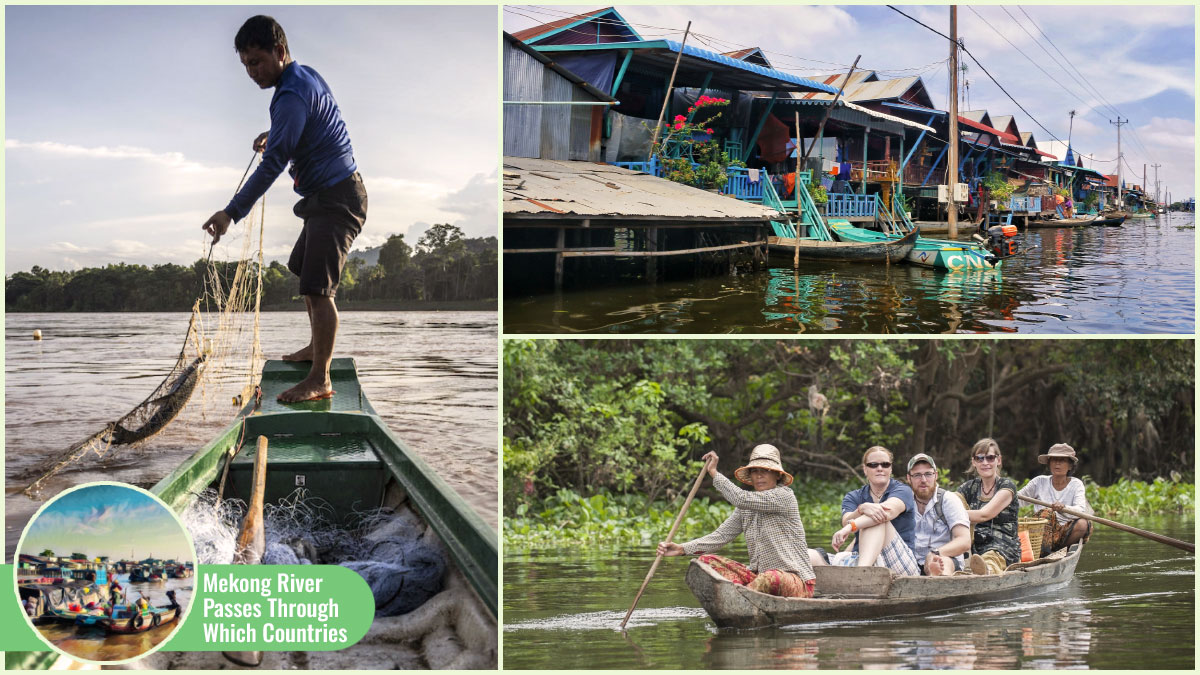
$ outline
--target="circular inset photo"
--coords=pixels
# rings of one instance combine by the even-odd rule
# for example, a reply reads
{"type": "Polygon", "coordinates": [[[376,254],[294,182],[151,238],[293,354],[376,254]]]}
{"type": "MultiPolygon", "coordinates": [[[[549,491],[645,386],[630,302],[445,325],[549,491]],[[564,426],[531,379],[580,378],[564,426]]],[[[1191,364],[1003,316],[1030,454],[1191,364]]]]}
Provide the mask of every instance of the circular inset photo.
{"type": "Polygon", "coordinates": [[[17,549],[16,574],[19,601],[39,636],[57,651],[80,661],[110,663],[135,659],[160,648],[180,625],[194,593],[195,553],[191,538],[171,510],[150,492],[127,485],[96,482],[61,493],[40,508],[23,533],[17,549]]]}

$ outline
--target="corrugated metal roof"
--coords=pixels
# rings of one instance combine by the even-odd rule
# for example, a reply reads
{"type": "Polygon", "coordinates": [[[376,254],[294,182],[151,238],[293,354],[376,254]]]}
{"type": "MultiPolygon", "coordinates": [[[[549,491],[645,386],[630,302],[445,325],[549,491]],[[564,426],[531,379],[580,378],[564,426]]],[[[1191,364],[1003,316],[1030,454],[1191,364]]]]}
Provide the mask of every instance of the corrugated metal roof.
{"type": "Polygon", "coordinates": [[[633,61],[652,64],[669,74],[674,68],[677,54],[682,50],[684,57],[680,62],[676,86],[693,86],[682,77],[689,71],[693,74],[714,72],[709,86],[713,88],[730,88],[742,90],[822,91],[832,93],[838,91],[827,85],[791,74],[688,45],[683,45],[671,40],[657,40],[583,45],[557,45],[533,46],[542,53],[563,52],[616,51],[633,50],[633,61]],[[728,71],[713,71],[712,64],[724,65],[728,71]]]}
{"type": "MultiPolygon", "coordinates": [[[[1002,116],[992,116],[991,118],[992,126],[1003,131],[1008,132],[1008,128],[1014,119],[1012,115],[1004,115],[1002,116]]],[[[1020,133],[1018,128],[1018,134],[1020,133]]]]}
{"type": "MultiPolygon", "coordinates": [[[[837,108],[856,112],[876,120],[882,120],[898,125],[933,132],[933,128],[915,122],[883,113],[860,106],[852,102],[839,99],[837,103],[837,108]]],[[[804,98],[778,99],[775,105],[794,105],[827,107],[832,100],[811,100],[804,98]]],[[[836,109],[833,117],[841,121],[868,126],[869,120],[856,119],[852,116],[840,115],[836,109]]],[[[891,131],[898,132],[898,129],[892,128],[891,131]]]]}
{"type": "Polygon", "coordinates": [[[879,104],[894,108],[938,115],[943,117],[948,116],[949,112],[909,103],[899,103],[884,101],[879,104]]]}
{"type": "MultiPolygon", "coordinates": [[[[853,78],[842,97],[852,101],[872,101],[899,98],[911,88],[917,81],[918,77],[910,77],[890,80],[880,80],[856,83],[853,78]]],[[[805,98],[816,99],[832,99],[831,95],[817,93],[805,95],[805,98]]],[[[837,82],[830,85],[836,89],[845,76],[840,76],[837,82]]]]}
{"type": "Polygon", "coordinates": [[[574,25],[580,23],[595,19],[611,12],[620,22],[627,29],[636,36],[637,34],[615,11],[614,7],[607,7],[551,22],[514,32],[513,36],[522,41],[532,40],[574,25]]]}
{"type": "Polygon", "coordinates": [[[960,124],[965,125],[974,129],[995,135],[1001,142],[1006,142],[1010,144],[1018,143],[1019,139],[1015,136],[967,117],[960,115],[958,119],[960,124]]]}
{"type": "Polygon", "coordinates": [[[676,183],[647,174],[610,165],[588,162],[547,160],[512,157],[503,157],[503,212],[506,217],[595,218],[689,221],[722,220],[749,222],[763,222],[779,216],[773,209],[676,183]]]}

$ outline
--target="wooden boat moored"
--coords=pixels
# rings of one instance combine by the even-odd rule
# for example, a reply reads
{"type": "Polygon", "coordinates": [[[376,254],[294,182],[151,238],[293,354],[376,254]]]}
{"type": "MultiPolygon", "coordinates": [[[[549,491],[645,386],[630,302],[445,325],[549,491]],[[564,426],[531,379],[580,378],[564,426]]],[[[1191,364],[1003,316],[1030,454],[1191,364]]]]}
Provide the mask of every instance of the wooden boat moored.
{"type": "Polygon", "coordinates": [[[845,567],[823,566],[816,568],[816,595],[812,598],[784,598],[753,591],[725,579],[697,559],[690,561],[685,582],[717,626],[743,628],[825,621],[866,619],[922,613],[958,607],[971,603],[1006,599],[1043,592],[1071,581],[1082,550],[1080,543],[1041,559],[1012,566],[1001,575],[958,575],[945,577],[899,576],[882,567],[845,567]]]}
{"type": "MultiPolygon", "coordinates": [[[[881,262],[900,263],[915,246],[918,234],[915,230],[899,238],[877,241],[824,241],[815,239],[801,238],[799,242],[799,258],[805,260],[857,262],[881,262]]],[[[795,238],[772,236],[768,238],[769,249],[772,256],[781,259],[794,259],[797,244],[795,238]]]]}
{"type": "Polygon", "coordinates": [[[120,616],[121,610],[126,610],[127,606],[119,604],[116,608],[117,617],[108,616],[86,615],[79,616],[75,623],[80,630],[92,628],[99,628],[108,633],[121,634],[130,634],[143,632],[169,624],[174,621],[182,615],[182,608],[176,607],[150,607],[145,611],[129,617],[120,616]]]}

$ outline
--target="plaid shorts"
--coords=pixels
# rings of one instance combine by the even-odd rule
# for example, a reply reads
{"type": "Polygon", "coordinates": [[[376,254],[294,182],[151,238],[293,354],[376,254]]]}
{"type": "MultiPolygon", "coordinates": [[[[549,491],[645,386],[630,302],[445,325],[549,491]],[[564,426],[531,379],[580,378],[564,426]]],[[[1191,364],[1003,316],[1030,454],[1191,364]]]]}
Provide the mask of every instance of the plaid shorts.
{"type": "MultiPolygon", "coordinates": [[[[899,536],[895,536],[883,549],[879,557],[876,561],[875,566],[885,567],[898,574],[903,575],[920,576],[921,572],[914,554],[899,536]]],[[[856,552],[849,556],[835,563],[841,566],[857,566],[858,553],[856,552]]]]}

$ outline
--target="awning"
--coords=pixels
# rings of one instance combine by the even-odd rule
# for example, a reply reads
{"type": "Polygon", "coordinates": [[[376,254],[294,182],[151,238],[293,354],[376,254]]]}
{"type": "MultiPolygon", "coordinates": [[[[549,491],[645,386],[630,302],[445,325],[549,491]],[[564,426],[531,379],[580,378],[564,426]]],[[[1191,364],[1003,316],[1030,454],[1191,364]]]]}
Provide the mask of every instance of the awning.
{"type": "MultiPolygon", "coordinates": [[[[905,127],[934,133],[933,128],[909,120],[879,112],[842,99],[838,99],[834,111],[830,114],[831,119],[864,127],[872,126],[886,132],[900,135],[905,127]]],[[[832,100],[786,98],[776,99],[775,106],[828,107],[832,100]]],[[[756,96],[756,99],[767,99],[768,97],[756,96]]]]}

